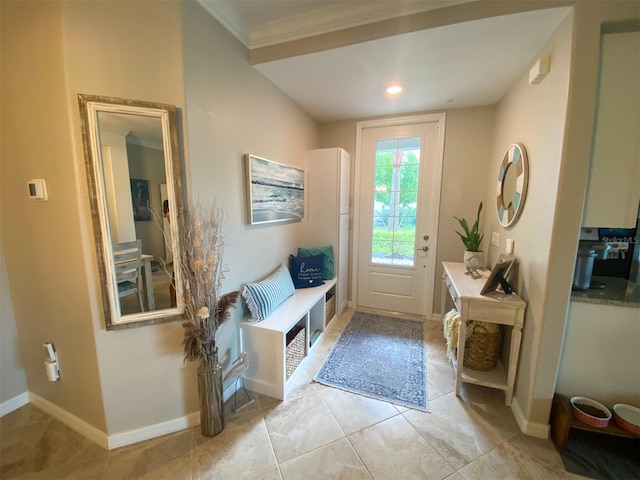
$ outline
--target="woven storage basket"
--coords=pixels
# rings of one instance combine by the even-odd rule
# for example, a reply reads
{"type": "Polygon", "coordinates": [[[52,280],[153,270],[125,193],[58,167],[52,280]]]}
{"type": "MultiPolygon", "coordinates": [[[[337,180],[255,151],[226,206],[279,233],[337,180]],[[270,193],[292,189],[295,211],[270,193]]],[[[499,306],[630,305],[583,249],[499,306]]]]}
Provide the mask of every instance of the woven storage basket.
{"type": "Polygon", "coordinates": [[[334,316],[336,311],[335,309],[336,303],[335,295],[332,295],[331,297],[326,300],[325,315],[325,326],[328,325],[334,316]]]}
{"type": "Polygon", "coordinates": [[[495,333],[490,333],[483,322],[477,322],[473,332],[470,337],[466,340],[463,365],[473,370],[486,371],[492,370],[496,366],[500,353],[502,338],[502,329],[499,327],[495,333]]]}
{"type": "Polygon", "coordinates": [[[288,380],[296,369],[304,359],[306,354],[306,331],[305,327],[300,330],[286,347],[286,379],[288,380]]]}

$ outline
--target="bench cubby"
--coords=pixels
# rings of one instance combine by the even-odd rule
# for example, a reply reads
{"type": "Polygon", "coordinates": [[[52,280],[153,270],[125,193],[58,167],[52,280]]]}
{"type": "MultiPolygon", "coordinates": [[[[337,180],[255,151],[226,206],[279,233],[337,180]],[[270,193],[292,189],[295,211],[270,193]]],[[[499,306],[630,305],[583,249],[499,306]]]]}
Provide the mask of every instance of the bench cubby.
{"type": "Polygon", "coordinates": [[[282,400],[286,398],[294,381],[316,346],[331,318],[327,319],[327,300],[335,295],[336,279],[326,281],[323,285],[311,288],[299,289],[263,321],[255,322],[245,318],[239,323],[241,350],[248,352],[249,366],[244,378],[246,388],[256,392],[282,400]],[[304,338],[304,349],[301,349],[299,343],[301,334],[304,338]],[[291,341],[287,344],[288,333],[291,341]],[[296,331],[298,327],[303,330],[296,331]],[[303,356],[300,360],[301,351],[303,356]]]}

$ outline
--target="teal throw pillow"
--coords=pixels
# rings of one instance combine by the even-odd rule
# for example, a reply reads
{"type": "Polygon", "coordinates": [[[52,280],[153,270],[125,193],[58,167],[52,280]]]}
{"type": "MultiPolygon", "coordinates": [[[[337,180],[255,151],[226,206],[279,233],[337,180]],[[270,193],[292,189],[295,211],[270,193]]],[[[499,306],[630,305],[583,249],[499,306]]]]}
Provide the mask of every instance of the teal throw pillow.
{"type": "Polygon", "coordinates": [[[332,245],[318,247],[304,248],[298,248],[298,257],[304,257],[315,256],[320,254],[324,255],[322,275],[323,280],[330,280],[335,277],[334,266],[334,253],[332,245]]]}

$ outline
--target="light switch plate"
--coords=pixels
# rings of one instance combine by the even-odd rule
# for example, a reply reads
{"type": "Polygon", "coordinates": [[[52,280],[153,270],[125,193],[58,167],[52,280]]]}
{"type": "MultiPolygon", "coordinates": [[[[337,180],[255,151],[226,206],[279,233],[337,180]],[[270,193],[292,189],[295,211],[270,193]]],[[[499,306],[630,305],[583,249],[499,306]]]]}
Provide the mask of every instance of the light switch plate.
{"type": "Polygon", "coordinates": [[[495,246],[499,246],[500,238],[500,236],[498,232],[492,232],[491,243],[495,246]]]}
{"type": "Polygon", "coordinates": [[[508,254],[512,254],[514,251],[514,240],[512,239],[507,239],[506,242],[506,253],[508,254]]]}

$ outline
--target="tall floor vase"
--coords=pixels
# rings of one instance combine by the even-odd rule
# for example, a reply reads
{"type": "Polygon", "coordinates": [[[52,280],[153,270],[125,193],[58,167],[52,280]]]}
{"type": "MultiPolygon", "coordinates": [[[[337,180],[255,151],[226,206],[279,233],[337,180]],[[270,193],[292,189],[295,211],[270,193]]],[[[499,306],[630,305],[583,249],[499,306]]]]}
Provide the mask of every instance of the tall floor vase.
{"type": "Polygon", "coordinates": [[[212,437],[218,435],[224,428],[224,417],[222,367],[218,361],[217,348],[213,353],[202,360],[199,365],[197,371],[199,402],[200,410],[201,432],[203,436],[212,437]]]}

